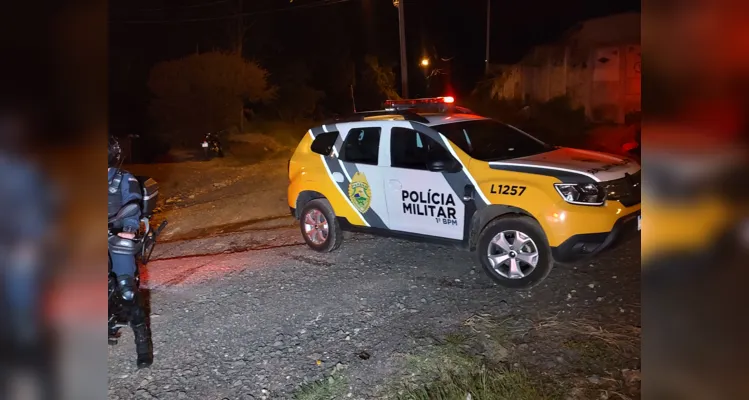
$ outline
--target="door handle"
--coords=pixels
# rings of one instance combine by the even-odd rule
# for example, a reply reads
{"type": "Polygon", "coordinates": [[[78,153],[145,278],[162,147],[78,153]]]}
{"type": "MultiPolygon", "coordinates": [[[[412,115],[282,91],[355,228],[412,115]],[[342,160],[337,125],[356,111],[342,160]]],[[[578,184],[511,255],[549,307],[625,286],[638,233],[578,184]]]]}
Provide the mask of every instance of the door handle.
{"type": "Polygon", "coordinates": [[[391,189],[400,190],[402,189],[402,184],[397,180],[389,180],[389,185],[391,189]]]}
{"type": "Polygon", "coordinates": [[[475,192],[475,187],[472,185],[466,185],[464,189],[463,201],[468,202],[472,200],[475,192]]]}

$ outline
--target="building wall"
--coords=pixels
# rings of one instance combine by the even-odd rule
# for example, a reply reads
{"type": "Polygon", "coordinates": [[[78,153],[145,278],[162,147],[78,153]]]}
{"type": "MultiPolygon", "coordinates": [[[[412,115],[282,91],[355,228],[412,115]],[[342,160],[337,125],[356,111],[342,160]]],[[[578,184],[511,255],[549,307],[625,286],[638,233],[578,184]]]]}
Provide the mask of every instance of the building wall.
{"type": "Polygon", "coordinates": [[[641,110],[641,101],[640,44],[631,45],[599,46],[584,50],[571,50],[571,46],[548,46],[536,48],[522,63],[503,67],[504,73],[495,81],[493,95],[499,99],[545,102],[557,96],[568,96],[574,105],[585,108],[587,117],[594,121],[623,123],[627,113],[641,110]]]}

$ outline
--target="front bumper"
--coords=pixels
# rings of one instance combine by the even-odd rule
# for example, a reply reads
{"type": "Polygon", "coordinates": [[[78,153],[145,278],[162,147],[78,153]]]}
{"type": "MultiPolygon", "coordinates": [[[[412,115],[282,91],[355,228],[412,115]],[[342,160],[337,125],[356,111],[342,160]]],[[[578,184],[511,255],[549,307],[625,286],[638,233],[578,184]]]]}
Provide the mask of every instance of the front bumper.
{"type": "Polygon", "coordinates": [[[552,248],[552,255],[556,261],[563,262],[571,262],[595,255],[627,239],[638,236],[640,232],[637,229],[638,217],[642,212],[638,210],[617,220],[610,232],[580,234],[572,236],[558,246],[552,248]]]}

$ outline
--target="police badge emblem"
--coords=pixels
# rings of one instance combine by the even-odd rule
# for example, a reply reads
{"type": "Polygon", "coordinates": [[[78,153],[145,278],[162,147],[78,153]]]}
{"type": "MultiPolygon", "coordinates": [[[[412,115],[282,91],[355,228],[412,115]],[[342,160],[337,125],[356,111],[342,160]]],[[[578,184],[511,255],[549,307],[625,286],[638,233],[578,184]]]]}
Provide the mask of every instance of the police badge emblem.
{"type": "Polygon", "coordinates": [[[359,212],[364,213],[369,210],[371,201],[371,193],[369,184],[364,174],[357,171],[350,181],[348,192],[349,198],[354,206],[359,212]]]}

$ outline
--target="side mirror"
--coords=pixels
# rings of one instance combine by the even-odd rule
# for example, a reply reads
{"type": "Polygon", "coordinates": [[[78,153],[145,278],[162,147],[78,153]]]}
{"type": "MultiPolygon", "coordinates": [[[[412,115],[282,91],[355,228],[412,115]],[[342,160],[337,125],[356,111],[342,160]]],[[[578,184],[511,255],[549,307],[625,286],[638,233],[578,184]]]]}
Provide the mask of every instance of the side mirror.
{"type": "Polygon", "coordinates": [[[452,158],[446,159],[448,160],[443,159],[429,160],[427,164],[427,170],[434,172],[442,172],[455,173],[461,171],[462,167],[460,163],[456,160],[452,158]]]}

